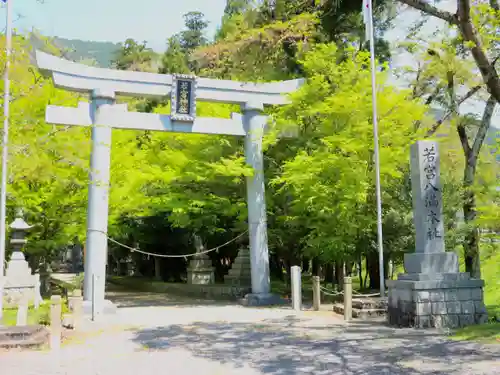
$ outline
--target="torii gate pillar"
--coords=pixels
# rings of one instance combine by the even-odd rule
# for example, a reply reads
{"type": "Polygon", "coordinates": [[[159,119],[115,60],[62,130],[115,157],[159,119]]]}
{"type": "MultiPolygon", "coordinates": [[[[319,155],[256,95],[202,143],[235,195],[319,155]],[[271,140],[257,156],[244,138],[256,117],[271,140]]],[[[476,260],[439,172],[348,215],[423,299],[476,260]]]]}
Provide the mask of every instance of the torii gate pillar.
{"type": "Polygon", "coordinates": [[[245,141],[245,150],[246,162],[252,167],[254,172],[252,176],[247,177],[247,200],[249,233],[251,268],[252,295],[247,296],[247,303],[252,304],[268,304],[267,300],[272,297],[270,294],[270,284],[269,257],[267,235],[267,224],[264,175],[262,142],[264,130],[267,121],[267,117],[263,114],[264,106],[259,103],[248,103],[242,106],[243,118],[243,124],[246,132],[245,141]]]}
{"type": "MultiPolygon", "coordinates": [[[[108,241],[107,233],[108,223],[110,177],[112,128],[106,125],[97,125],[92,127],[91,136],[90,172],[88,190],[88,203],[86,237],[86,255],[84,261],[84,308],[88,314],[93,309],[94,314],[99,314],[108,310],[114,310],[115,306],[105,299],[105,289],[108,241]]],[[[114,105],[115,101],[115,93],[97,89],[91,92],[90,118],[94,124],[100,123],[99,118],[101,110],[114,105]]]]}

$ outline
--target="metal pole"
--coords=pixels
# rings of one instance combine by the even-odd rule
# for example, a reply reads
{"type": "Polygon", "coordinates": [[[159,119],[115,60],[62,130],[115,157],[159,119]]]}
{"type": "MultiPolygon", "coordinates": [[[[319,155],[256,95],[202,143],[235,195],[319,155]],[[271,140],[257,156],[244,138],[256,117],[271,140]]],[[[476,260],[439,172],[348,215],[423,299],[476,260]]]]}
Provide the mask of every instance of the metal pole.
{"type": "Polygon", "coordinates": [[[374,140],[374,157],[376,176],[376,190],[377,212],[377,228],[378,240],[379,262],[380,284],[380,294],[382,298],[385,294],[384,266],[383,245],[382,218],[381,181],[380,180],[380,164],[379,149],[378,126],[377,103],[376,72],[376,70],[374,36],[372,0],[369,0],[369,24],[370,46],[371,73],[372,93],[373,126],[374,140]]]}
{"type": "Polygon", "coordinates": [[[9,78],[10,62],[12,50],[12,10],[13,0],[6,0],[6,58],[4,74],[4,116],[2,160],[1,188],[0,199],[0,322],[2,321],[3,315],[4,270],[6,243],[6,199],[7,179],[8,149],[9,112],[10,96],[10,83],[9,78]]]}
{"type": "Polygon", "coordinates": [[[93,273],[92,276],[92,287],[91,306],[91,320],[94,321],[95,321],[95,277],[96,277],[93,273]]]}

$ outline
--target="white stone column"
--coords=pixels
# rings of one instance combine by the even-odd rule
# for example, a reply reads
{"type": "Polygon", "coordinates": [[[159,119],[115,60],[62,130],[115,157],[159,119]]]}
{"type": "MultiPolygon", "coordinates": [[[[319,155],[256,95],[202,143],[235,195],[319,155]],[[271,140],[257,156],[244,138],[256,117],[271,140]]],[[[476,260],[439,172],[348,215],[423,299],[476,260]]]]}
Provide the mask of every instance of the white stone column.
{"type": "MultiPolygon", "coordinates": [[[[108,239],[107,241],[110,170],[111,145],[112,131],[111,127],[104,125],[92,126],[92,142],[90,160],[90,177],[88,191],[87,234],[84,266],[85,270],[84,277],[84,300],[91,303],[95,303],[94,310],[96,314],[102,313],[104,309],[107,254],[108,239]]],[[[98,123],[101,108],[114,105],[115,101],[115,96],[113,92],[106,92],[96,89],[91,96],[91,115],[93,124],[98,123]]]]}
{"type": "Polygon", "coordinates": [[[301,266],[292,266],[290,274],[291,274],[292,300],[292,309],[297,312],[301,310],[302,306],[302,296],[301,273],[301,266]]]}
{"type": "Polygon", "coordinates": [[[251,271],[252,293],[258,295],[268,295],[270,291],[269,256],[267,237],[267,224],[265,194],[265,187],[263,167],[263,159],[262,140],[267,119],[263,112],[263,105],[260,103],[248,103],[242,107],[244,118],[243,120],[246,133],[245,140],[245,149],[246,163],[253,167],[254,172],[253,176],[247,177],[247,197],[251,266],[251,271]]]}

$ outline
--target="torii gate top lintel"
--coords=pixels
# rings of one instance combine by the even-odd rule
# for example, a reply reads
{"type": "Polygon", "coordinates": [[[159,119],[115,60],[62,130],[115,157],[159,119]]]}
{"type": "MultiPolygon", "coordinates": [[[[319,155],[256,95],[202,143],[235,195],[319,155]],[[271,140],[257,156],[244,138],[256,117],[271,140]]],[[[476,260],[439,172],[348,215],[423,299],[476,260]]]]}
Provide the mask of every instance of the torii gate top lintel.
{"type": "MultiPolygon", "coordinates": [[[[41,51],[36,50],[36,63],[41,72],[48,76],[52,77],[55,86],[64,89],[75,92],[88,93],[98,90],[105,92],[113,92],[118,95],[129,96],[164,97],[171,94],[174,79],[175,75],[141,72],[125,71],[88,66],[51,55],[41,51]]],[[[220,102],[237,104],[258,103],[265,105],[282,105],[288,102],[286,95],[295,91],[303,84],[304,79],[298,79],[285,81],[265,83],[256,83],[242,82],[196,77],[196,99],[199,101],[220,102]]]]}

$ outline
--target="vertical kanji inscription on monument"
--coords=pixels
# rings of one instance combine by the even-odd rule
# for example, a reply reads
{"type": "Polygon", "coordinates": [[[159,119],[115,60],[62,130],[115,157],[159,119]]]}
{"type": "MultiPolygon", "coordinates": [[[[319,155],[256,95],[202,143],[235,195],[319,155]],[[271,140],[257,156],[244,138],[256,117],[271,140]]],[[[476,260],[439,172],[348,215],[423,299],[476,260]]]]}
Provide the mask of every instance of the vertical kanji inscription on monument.
{"type": "Polygon", "coordinates": [[[442,190],[439,173],[440,173],[439,163],[440,159],[438,145],[436,141],[419,141],[411,146],[411,170],[414,216],[414,220],[416,231],[416,252],[427,253],[444,252],[444,230],[442,196],[442,190]]]}

